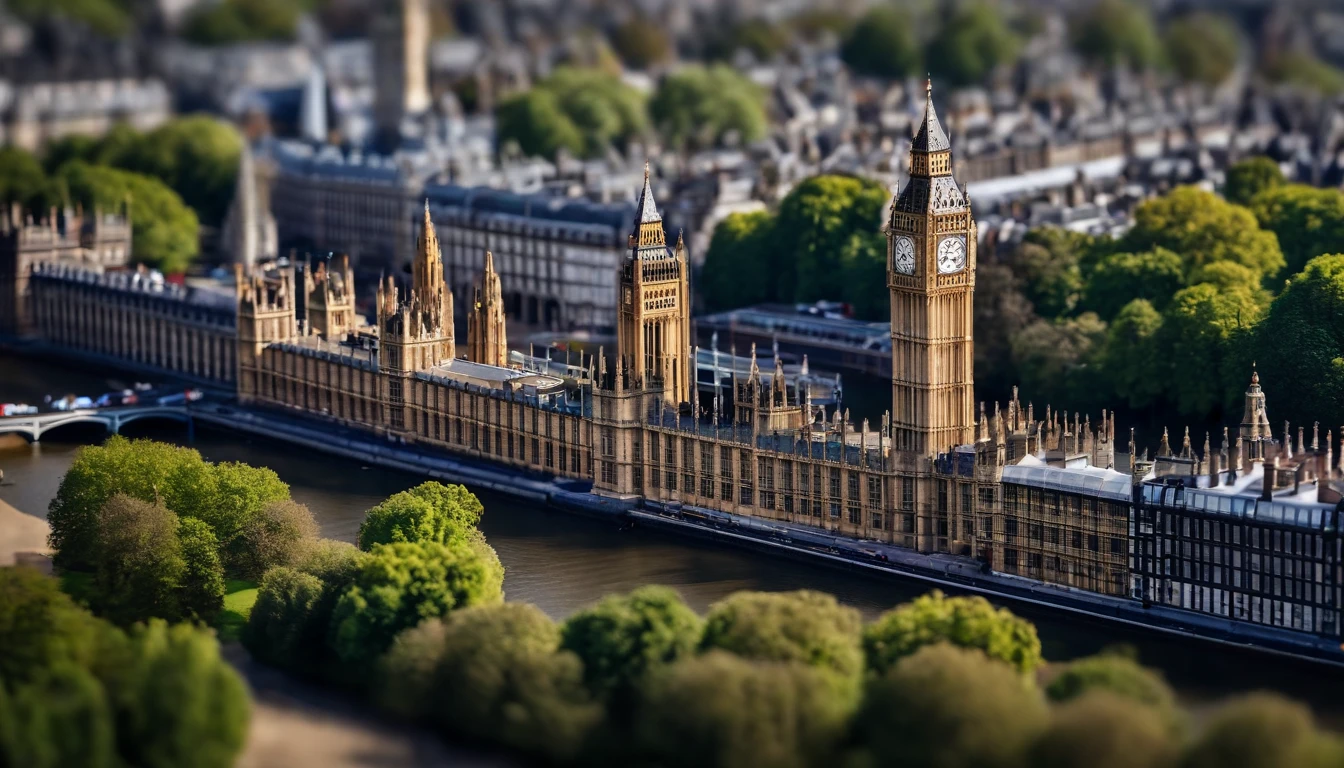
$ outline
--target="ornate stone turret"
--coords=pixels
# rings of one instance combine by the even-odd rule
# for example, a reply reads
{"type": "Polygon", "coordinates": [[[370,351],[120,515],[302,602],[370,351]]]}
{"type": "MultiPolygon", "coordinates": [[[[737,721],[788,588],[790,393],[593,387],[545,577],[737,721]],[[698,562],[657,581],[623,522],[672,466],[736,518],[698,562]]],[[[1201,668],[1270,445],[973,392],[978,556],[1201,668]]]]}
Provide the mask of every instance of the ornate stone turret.
{"type": "Polygon", "coordinates": [[[452,296],[445,286],[443,266],[438,239],[426,204],[422,233],[417,244],[417,253],[413,267],[413,285],[405,299],[400,301],[398,289],[390,275],[380,287],[377,304],[380,345],[379,366],[389,371],[407,373],[424,370],[455,357],[455,348],[452,321],[452,296]]]}
{"type": "Polygon", "coordinates": [[[1260,385],[1258,371],[1253,367],[1251,381],[1245,394],[1243,416],[1239,431],[1239,438],[1247,454],[1241,457],[1243,464],[1255,460],[1265,460],[1267,455],[1266,448],[1273,442],[1272,427],[1267,416],[1266,399],[1260,385]]]}
{"type": "Polygon", "coordinates": [[[494,267],[493,254],[486,250],[484,270],[474,290],[473,302],[467,313],[468,332],[467,347],[467,358],[473,362],[502,367],[507,366],[508,353],[506,331],[506,323],[500,278],[494,267]]]}
{"type": "Polygon", "coordinates": [[[310,262],[309,267],[304,273],[305,309],[308,331],[329,340],[340,341],[355,328],[356,320],[353,272],[347,255],[337,256],[329,269],[326,260],[320,260],[314,268],[310,262]]]}
{"type": "Polygon", "coordinates": [[[242,264],[234,264],[237,307],[237,380],[240,400],[246,402],[257,394],[259,363],[266,344],[293,339],[296,333],[295,298],[295,275],[292,267],[280,271],[270,278],[257,271],[247,273],[242,264]]]}

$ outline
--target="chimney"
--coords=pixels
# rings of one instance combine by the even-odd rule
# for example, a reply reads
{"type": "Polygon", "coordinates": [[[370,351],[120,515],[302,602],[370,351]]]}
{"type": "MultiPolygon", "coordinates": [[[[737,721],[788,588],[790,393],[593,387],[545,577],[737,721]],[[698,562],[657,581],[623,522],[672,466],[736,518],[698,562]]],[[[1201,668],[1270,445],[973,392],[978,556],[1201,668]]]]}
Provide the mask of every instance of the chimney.
{"type": "Polygon", "coordinates": [[[1277,480],[1277,471],[1279,467],[1279,457],[1275,456],[1271,464],[1265,464],[1263,471],[1263,476],[1261,500],[1267,501],[1271,501],[1277,480]]]}

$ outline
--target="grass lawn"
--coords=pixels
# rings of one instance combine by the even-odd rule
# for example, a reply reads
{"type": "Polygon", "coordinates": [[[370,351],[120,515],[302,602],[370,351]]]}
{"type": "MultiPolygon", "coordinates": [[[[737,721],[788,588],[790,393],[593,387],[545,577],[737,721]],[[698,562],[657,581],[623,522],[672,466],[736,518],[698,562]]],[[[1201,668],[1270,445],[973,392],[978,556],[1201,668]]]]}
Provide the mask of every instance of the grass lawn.
{"type": "Polygon", "coordinates": [[[226,581],[225,590],[224,606],[215,623],[220,642],[238,641],[241,628],[246,622],[257,599],[257,583],[252,581],[230,579],[226,581]]]}

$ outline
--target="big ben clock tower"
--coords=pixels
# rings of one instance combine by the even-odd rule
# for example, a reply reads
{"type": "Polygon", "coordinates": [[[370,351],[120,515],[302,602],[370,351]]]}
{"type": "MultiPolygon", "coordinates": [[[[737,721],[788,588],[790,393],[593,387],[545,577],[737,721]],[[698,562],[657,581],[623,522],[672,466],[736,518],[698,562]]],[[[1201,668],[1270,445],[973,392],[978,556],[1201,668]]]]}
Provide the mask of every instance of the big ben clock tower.
{"type": "Polygon", "coordinates": [[[893,370],[893,430],[896,450],[930,457],[973,439],[974,423],[973,365],[973,297],[977,232],[968,200],[952,176],[950,143],[936,115],[928,83],[925,112],[911,145],[908,183],[893,202],[888,229],[888,280],[890,293],[893,370]]]}

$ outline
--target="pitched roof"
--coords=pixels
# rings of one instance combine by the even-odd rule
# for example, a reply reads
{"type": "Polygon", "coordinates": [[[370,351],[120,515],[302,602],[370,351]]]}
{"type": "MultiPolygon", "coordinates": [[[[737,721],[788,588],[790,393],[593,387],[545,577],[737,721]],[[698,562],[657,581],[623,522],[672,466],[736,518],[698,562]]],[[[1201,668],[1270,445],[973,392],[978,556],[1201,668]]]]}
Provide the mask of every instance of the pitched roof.
{"type": "Polygon", "coordinates": [[[945,151],[950,149],[950,143],[936,113],[931,94],[931,79],[926,84],[926,103],[925,112],[912,143],[911,151],[918,152],[930,152],[945,151]]]}
{"type": "Polygon", "coordinates": [[[641,223],[661,222],[662,218],[657,209],[651,188],[649,164],[646,159],[644,174],[644,184],[637,205],[637,222],[641,223]]]}

